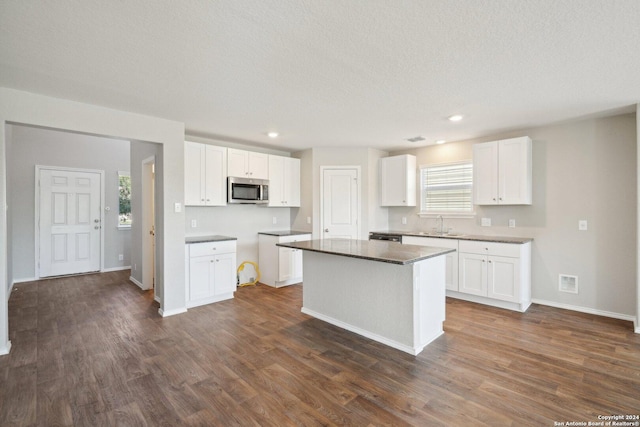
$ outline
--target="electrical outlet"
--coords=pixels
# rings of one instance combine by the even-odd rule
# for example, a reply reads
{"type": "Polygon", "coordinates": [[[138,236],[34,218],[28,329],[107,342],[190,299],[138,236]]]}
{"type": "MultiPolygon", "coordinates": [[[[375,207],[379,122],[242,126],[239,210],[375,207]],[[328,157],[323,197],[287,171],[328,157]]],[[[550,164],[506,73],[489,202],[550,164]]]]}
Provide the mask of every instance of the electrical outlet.
{"type": "Polygon", "coordinates": [[[134,264],[134,271],[138,270],[137,269],[137,264],[134,264]]]}
{"type": "Polygon", "coordinates": [[[179,213],[183,210],[182,209],[181,203],[177,202],[174,205],[174,211],[175,213],[179,213]]]}
{"type": "Polygon", "coordinates": [[[406,217],[402,217],[402,223],[403,225],[407,225],[407,219],[406,217]]]}
{"type": "Polygon", "coordinates": [[[121,261],[125,260],[124,259],[123,254],[119,254],[118,256],[118,260],[121,261]]]}
{"type": "Polygon", "coordinates": [[[192,228],[196,228],[197,226],[197,221],[196,219],[192,219],[191,222],[191,226],[192,228]]]}
{"type": "Polygon", "coordinates": [[[508,224],[510,228],[515,228],[516,226],[516,220],[514,219],[510,219],[508,224]]]}
{"type": "Polygon", "coordinates": [[[311,224],[311,217],[308,216],[307,219],[307,224],[311,224]]]}
{"type": "Polygon", "coordinates": [[[481,226],[486,227],[492,226],[491,225],[491,218],[482,218],[481,221],[481,226]]]}
{"type": "Polygon", "coordinates": [[[578,225],[578,230],[581,231],[587,231],[588,229],[588,224],[587,220],[579,220],[578,225]]]}
{"type": "Polygon", "coordinates": [[[277,224],[277,217],[273,217],[272,222],[274,225],[277,224]]]}

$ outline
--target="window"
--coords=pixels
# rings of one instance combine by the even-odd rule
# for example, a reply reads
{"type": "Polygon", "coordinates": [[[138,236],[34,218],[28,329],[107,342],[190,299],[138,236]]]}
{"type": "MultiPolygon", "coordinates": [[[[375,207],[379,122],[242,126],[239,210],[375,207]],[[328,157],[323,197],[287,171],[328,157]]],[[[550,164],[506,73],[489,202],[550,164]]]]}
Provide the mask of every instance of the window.
{"type": "Polygon", "coordinates": [[[118,172],[119,182],[119,219],[118,226],[122,228],[126,228],[130,227],[132,222],[131,207],[131,178],[129,172],[118,172]]]}
{"type": "Polygon", "coordinates": [[[466,161],[461,163],[420,166],[421,204],[421,214],[436,214],[473,215],[472,190],[473,176],[472,162],[466,161]]]}

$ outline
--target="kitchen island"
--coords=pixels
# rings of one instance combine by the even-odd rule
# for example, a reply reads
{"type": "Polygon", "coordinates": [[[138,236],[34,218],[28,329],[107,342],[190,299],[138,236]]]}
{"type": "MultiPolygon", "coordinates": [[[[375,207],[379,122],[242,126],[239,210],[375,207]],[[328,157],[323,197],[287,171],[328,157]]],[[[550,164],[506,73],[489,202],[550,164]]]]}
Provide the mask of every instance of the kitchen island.
{"type": "Polygon", "coordinates": [[[291,243],[279,243],[278,246],[304,250],[303,262],[304,274],[302,312],[309,315],[413,355],[417,355],[432,341],[443,333],[442,324],[445,318],[445,255],[455,250],[449,249],[400,244],[395,242],[339,239],[325,239],[291,243]]]}

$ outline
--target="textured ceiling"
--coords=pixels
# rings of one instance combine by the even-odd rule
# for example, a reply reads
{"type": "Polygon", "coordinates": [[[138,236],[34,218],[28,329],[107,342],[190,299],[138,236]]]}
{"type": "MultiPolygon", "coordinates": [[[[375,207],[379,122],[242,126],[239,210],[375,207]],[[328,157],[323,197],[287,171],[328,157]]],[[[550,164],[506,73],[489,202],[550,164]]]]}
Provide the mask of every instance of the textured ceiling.
{"type": "Polygon", "coordinates": [[[613,111],[631,111],[640,100],[640,0],[417,0],[219,0],[137,0],[133,1],[93,0],[0,0],[0,85],[184,122],[188,133],[295,150],[316,146],[363,146],[392,149],[419,145],[404,140],[420,134],[427,139],[421,145],[440,139],[459,140],[613,111]],[[455,112],[466,116],[456,124],[446,119],[455,112]],[[282,136],[272,141],[265,134],[276,129],[282,136]]]}

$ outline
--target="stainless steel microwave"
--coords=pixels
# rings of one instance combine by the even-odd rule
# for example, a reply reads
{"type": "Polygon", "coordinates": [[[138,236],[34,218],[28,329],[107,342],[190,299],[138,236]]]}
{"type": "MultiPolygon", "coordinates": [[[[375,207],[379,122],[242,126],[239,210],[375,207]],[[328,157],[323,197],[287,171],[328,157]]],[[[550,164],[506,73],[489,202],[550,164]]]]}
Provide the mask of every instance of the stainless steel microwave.
{"type": "Polygon", "coordinates": [[[270,181],[266,180],[247,178],[233,177],[228,177],[228,203],[261,204],[267,204],[269,199],[269,194],[268,190],[270,181]]]}

